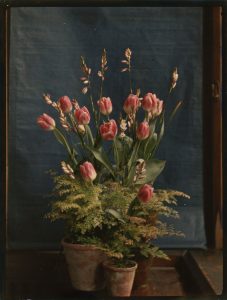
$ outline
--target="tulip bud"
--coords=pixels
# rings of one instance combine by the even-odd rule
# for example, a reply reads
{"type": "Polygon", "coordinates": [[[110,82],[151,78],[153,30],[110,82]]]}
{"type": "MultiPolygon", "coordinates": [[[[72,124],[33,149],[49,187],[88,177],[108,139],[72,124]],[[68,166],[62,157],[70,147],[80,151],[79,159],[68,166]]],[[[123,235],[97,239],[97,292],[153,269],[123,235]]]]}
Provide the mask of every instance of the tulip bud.
{"type": "Polygon", "coordinates": [[[56,123],[55,125],[55,120],[51,117],[48,115],[44,113],[44,114],[38,117],[37,120],[37,124],[43,129],[47,131],[51,131],[55,129],[56,123]]]}
{"type": "Polygon", "coordinates": [[[60,107],[63,112],[64,113],[68,113],[72,111],[72,104],[70,98],[67,96],[63,96],[57,101],[59,101],[60,107]]]}
{"type": "Polygon", "coordinates": [[[155,94],[149,93],[147,93],[143,98],[142,102],[142,106],[145,111],[150,112],[156,107],[157,100],[158,100],[155,94]]]}
{"type": "Polygon", "coordinates": [[[100,126],[100,131],[101,137],[105,140],[113,140],[116,135],[118,130],[117,125],[115,121],[115,120],[112,119],[112,120],[101,125],[100,126]]]}
{"type": "Polygon", "coordinates": [[[150,115],[153,117],[155,117],[161,114],[163,107],[163,101],[159,100],[156,96],[156,95],[151,93],[147,93],[143,98],[142,102],[142,106],[145,111],[149,112],[149,116],[150,115]]]}
{"type": "Polygon", "coordinates": [[[140,140],[144,140],[148,138],[150,133],[150,128],[148,122],[144,121],[145,122],[140,123],[138,127],[137,128],[136,134],[138,139],[140,140]]]}
{"type": "Polygon", "coordinates": [[[152,198],[154,189],[153,187],[147,184],[146,184],[142,186],[139,191],[137,195],[137,197],[140,201],[145,203],[149,202],[152,198]]]}
{"type": "Polygon", "coordinates": [[[80,173],[85,182],[90,182],[94,181],[97,175],[97,174],[93,166],[90,162],[87,161],[85,162],[81,165],[80,166],[80,173]]]}
{"type": "Polygon", "coordinates": [[[103,97],[97,102],[101,113],[104,115],[109,115],[112,111],[112,103],[110,98],[109,97],[105,98],[107,97],[103,97]]]}
{"type": "Polygon", "coordinates": [[[139,99],[137,95],[130,94],[125,101],[124,104],[123,108],[127,115],[128,114],[134,114],[137,110],[140,104],[139,99]]]}
{"type": "Polygon", "coordinates": [[[75,111],[75,117],[78,123],[82,125],[86,125],[89,124],[90,120],[90,114],[87,108],[85,106],[76,110],[75,111]]]}

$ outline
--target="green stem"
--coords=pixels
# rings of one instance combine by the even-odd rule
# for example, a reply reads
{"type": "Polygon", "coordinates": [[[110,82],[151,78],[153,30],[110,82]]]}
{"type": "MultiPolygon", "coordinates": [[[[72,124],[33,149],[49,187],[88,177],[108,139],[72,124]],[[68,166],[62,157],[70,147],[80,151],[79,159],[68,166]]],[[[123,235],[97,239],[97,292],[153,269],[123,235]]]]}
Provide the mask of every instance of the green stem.
{"type": "Polygon", "coordinates": [[[90,78],[88,78],[89,82],[88,89],[89,87],[89,98],[91,103],[92,111],[93,113],[96,126],[97,130],[98,128],[97,117],[97,113],[95,109],[93,100],[92,91],[90,80],[90,78]]]}
{"type": "Polygon", "coordinates": [[[129,70],[128,68],[129,72],[128,70],[129,74],[129,81],[130,91],[131,95],[133,93],[132,89],[132,85],[131,74],[131,65],[129,60],[129,70]]]}
{"type": "Polygon", "coordinates": [[[77,165],[77,161],[76,160],[74,156],[73,158],[73,154],[71,149],[66,139],[59,129],[57,128],[55,128],[54,131],[55,135],[59,142],[63,144],[66,148],[69,155],[74,164],[77,165]]]}
{"type": "MultiPolygon", "coordinates": [[[[103,81],[104,81],[102,77],[101,79],[100,94],[99,101],[102,97],[103,93],[103,81]]],[[[100,120],[101,114],[99,109],[97,121],[98,125],[100,124],[100,120]]],[[[98,126],[97,129],[98,131],[98,126]]]]}
{"type": "Polygon", "coordinates": [[[102,98],[103,90],[103,80],[104,82],[103,78],[101,78],[101,82],[100,93],[100,100],[102,98]]]}
{"type": "Polygon", "coordinates": [[[92,133],[89,126],[87,125],[85,125],[86,133],[87,136],[89,141],[90,141],[91,145],[94,146],[94,141],[92,133]]]}
{"type": "Polygon", "coordinates": [[[117,149],[116,140],[116,136],[113,141],[114,153],[115,153],[114,157],[115,155],[116,166],[117,164],[117,169],[119,169],[119,154],[117,149]]]}

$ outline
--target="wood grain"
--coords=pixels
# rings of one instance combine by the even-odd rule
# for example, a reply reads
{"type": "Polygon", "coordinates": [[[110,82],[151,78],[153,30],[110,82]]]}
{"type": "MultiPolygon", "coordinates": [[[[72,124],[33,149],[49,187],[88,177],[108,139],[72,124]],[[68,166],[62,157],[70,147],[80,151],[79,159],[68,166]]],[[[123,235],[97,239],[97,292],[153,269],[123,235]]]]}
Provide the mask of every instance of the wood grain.
{"type": "MultiPolygon", "coordinates": [[[[4,299],[8,300],[31,299],[36,298],[40,299],[45,298],[61,299],[84,298],[91,296],[101,298],[107,296],[105,291],[93,293],[81,292],[72,289],[63,254],[55,251],[11,251],[7,253],[6,272],[6,294],[4,299]]],[[[148,275],[143,277],[140,285],[133,288],[132,296],[190,296],[215,295],[212,287],[208,285],[207,289],[203,289],[200,285],[196,272],[200,272],[200,276],[205,276],[206,272],[202,273],[199,267],[197,271],[194,269],[189,269],[186,259],[189,255],[187,251],[167,251],[171,259],[170,261],[159,260],[155,260],[150,269],[148,275]]],[[[212,259],[210,253],[208,265],[206,269],[206,255],[202,256],[202,267],[207,270],[212,268],[212,259]]],[[[221,274],[222,268],[221,260],[219,263],[216,275],[221,274]]],[[[199,262],[200,258],[198,253],[197,259],[199,262]]],[[[215,283],[220,285],[223,283],[221,282],[215,283]]],[[[215,264],[217,264],[217,260],[214,260],[215,264]]]]}

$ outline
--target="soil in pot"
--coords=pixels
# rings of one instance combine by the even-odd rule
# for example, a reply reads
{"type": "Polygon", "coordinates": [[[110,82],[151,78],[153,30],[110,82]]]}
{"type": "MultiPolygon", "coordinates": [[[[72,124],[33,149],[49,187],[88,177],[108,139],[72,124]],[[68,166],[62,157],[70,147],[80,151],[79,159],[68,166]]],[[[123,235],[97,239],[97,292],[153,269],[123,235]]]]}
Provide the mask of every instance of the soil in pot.
{"type": "Polygon", "coordinates": [[[106,255],[102,251],[98,249],[93,245],[89,245],[73,244],[62,241],[62,245],[64,249],[65,256],[72,285],[75,289],[83,291],[94,291],[103,289],[105,286],[105,282],[104,273],[102,265],[103,261],[106,259],[106,255]]]}
{"type": "Polygon", "coordinates": [[[106,287],[110,295],[114,296],[127,297],[131,295],[131,292],[135,275],[135,272],[137,267],[137,263],[133,261],[129,261],[127,266],[121,267],[117,266],[112,262],[114,261],[105,261],[103,264],[105,272],[106,278],[106,287]]]}

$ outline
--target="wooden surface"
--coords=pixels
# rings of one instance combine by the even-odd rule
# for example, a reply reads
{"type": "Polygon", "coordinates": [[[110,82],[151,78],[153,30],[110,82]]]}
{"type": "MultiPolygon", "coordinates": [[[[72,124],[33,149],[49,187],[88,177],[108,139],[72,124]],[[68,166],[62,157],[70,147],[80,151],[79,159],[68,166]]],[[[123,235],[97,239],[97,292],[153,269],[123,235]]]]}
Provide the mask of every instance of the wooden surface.
{"type": "Polygon", "coordinates": [[[211,6],[203,8],[203,95],[203,143],[204,189],[204,209],[207,244],[209,248],[221,249],[223,244],[222,215],[223,190],[222,181],[222,111],[221,102],[222,80],[222,58],[221,54],[222,46],[222,8],[217,6],[211,6]]]}
{"type": "MultiPolygon", "coordinates": [[[[104,291],[93,293],[85,293],[74,290],[71,286],[63,254],[59,252],[35,251],[11,251],[7,253],[6,270],[6,279],[5,300],[40,299],[61,299],[84,298],[94,296],[100,299],[106,296],[106,292],[104,291]]],[[[222,262],[220,259],[212,260],[212,254],[206,255],[201,252],[196,252],[192,254],[184,251],[169,251],[171,261],[155,260],[152,266],[149,270],[149,274],[143,278],[138,286],[134,286],[132,293],[133,296],[191,296],[214,295],[214,291],[221,291],[222,279],[222,262]],[[212,261],[215,263],[216,272],[216,276],[211,275],[208,286],[203,286],[201,278],[198,281],[198,274],[203,277],[212,272],[212,261]],[[196,265],[196,261],[200,261],[201,267],[196,270],[188,268],[188,261],[191,266],[193,261],[196,265]],[[212,288],[217,285],[219,289],[212,288]],[[208,265],[205,263],[208,258],[208,265]],[[214,284],[213,281],[214,277],[216,278],[214,284]]]]}
{"type": "Polygon", "coordinates": [[[215,294],[220,295],[222,294],[223,286],[223,256],[222,251],[200,251],[196,250],[198,251],[190,251],[190,254],[196,263],[199,267],[204,276],[215,293],[215,294]]]}

